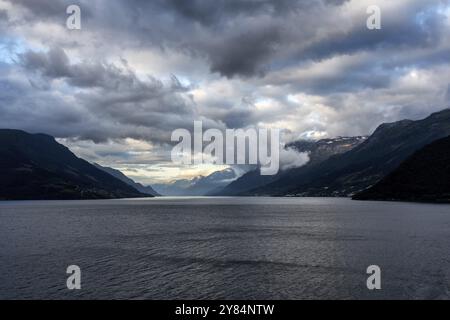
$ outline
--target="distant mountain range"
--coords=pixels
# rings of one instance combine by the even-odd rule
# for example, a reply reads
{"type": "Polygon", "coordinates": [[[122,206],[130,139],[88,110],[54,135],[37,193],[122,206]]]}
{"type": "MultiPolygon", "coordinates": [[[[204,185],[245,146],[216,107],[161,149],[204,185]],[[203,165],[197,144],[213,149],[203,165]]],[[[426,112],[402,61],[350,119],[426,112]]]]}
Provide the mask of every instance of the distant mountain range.
{"type": "Polygon", "coordinates": [[[138,191],[128,184],[103,171],[86,161],[77,157],[67,148],[57,142],[53,137],[43,134],[31,134],[18,130],[0,129],[0,200],[42,200],[77,199],[99,199],[145,197],[149,196],[138,191]]]}
{"type": "Polygon", "coordinates": [[[93,163],[93,165],[100,169],[131,186],[135,189],[141,193],[153,196],[160,196],[160,194],[155,191],[151,186],[145,186],[140,183],[136,183],[135,181],[128,177],[120,171],[116,169],[102,166],[96,163],[93,163]]]}
{"type": "MultiPolygon", "coordinates": [[[[332,139],[324,139],[316,141],[308,140],[302,140],[287,144],[285,148],[287,149],[291,148],[301,153],[308,152],[310,161],[304,166],[308,168],[320,163],[335,155],[349,151],[365,141],[368,137],[360,136],[357,137],[340,137],[332,139]]],[[[262,176],[258,168],[247,173],[221,190],[218,190],[211,195],[224,196],[255,195],[253,192],[256,188],[262,187],[278,180],[296,170],[294,169],[285,171],[273,176],[262,176]]]]}
{"type": "Polygon", "coordinates": [[[168,196],[203,196],[208,195],[216,190],[220,190],[221,189],[237,178],[235,171],[229,167],[228,169],[217,171],[207,176],[199,176],[192,179],[182,179],[164,184],[154,184],[153,186],[160,194],[168,196]]]}
{"type": "MultiPolygon", "coordinates": [[[[355,147],[348,151],[340,154],[334,155],[323,161],[287,171],[280,175],[272,182],[238,194],[239,195],[296,196],[321,196],[326,197],[333,196],[351,196],[375,184],[395,169],[412,154],[426,145],[450,135],[450,108],[433,114],[425,119],[417,121],[406,120],[380,125],[371,136],[355,147]]],[[[448,152],[446,149],[441,152],[448,152]]]]}
{"type": "Polygon", "coordinates": [[[450,203],[450,136],[436,141],[426,146],[415,153],[404,162],[395,170],[384,178],[374,186],[354,196],[355,200],[377,200],[431,202],[441,202],[450,203]]]}
{"type": "Polygon", "coordinates": [[[286,147],[309,155],[309,162],[301,167],[282,171],[275,176],[262,176],[258,169],[250,171],[239,177],[233,168],[215,172],[211,175],[175,181],[170,183],[147,186],[137,183],[118,170],[90,163],[77,157],[66,147],[56,142],[53,137],[43,134],[31,134],[18,130],[0,129],[0,200],[57,199],[99,199],[155,196],[159,194],[174,196],[280,196],[347,197],[352,196],[356,199],[424,201],[445,202],[449,201],[450,108],[418,121],[406,120],[380,125],[370,137],[341,137],[316,141],[298,141],[290,143],[286,147]]]}

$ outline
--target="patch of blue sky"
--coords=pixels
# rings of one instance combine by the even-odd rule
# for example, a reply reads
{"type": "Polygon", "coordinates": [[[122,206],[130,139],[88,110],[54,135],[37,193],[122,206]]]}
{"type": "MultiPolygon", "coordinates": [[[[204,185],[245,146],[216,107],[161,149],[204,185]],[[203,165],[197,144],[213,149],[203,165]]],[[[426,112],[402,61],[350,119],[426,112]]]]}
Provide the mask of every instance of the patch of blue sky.
{"type": "Polygon", "coordinates": [[[17,62],[20,54],[30,50],[35,51],[43,51],[45,50],[41,47],[34,46],[32,45],[24,39],[19,37],[8,37],[2,36],[4,37],[0,37],[0,63],[12,64],[17,62]]]}
{"type": "Polygon", "coordinates": [[[426,9],[416,14],[415,18],[415,22],[419,25],[423,27],[430,23],[431,19],[435,19],[436,17],[436,13],[442,17],[449,16],[450,12],[450,0],[446,0],[441,3],[441,4],[434,6],[429,7],[426,9]]]}
{"type": "Polygon", "coordinates": [[[14,64],[17,60],[19,55],[27,50],[27,47],[25,46],[25,42],[18,38],[2,37],[0,40],[0,62],[8,64],[14,64]]]}

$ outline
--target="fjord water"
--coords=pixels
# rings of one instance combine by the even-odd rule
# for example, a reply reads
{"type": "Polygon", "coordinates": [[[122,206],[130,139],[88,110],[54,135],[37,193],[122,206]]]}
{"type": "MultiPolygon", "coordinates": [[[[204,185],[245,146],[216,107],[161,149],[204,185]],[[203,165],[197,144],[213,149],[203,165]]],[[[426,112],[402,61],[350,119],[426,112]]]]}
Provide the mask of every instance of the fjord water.
{"type": "Polygon", "coordinates": [[[144,299],[437,299],[450,298],[450,206],[421,204],[378,202],[359,202],[346,199],[316,198],[157,198],[138,200],[57,201],[0,202],[0,298],[13,299],[43,298],[48,299],[107,299],[111,298],[144,299]],[[370,265],[379,265],[382,271],[382,290],[370,292],[366,286],[366,268],[370,265]],[[82,273],[82,290],[70,292],[66,287],[66,268],[70,265],[79,265],[82,273]]]}

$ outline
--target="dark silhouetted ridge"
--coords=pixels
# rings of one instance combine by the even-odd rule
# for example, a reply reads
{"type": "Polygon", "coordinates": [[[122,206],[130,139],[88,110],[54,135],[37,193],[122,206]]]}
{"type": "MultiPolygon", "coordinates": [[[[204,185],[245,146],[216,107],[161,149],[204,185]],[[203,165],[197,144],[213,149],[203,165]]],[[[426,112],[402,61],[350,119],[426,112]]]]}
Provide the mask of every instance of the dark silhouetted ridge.
{"type": "Polygon", "coordinates": [[[32,200],[75,199],[97,199],[143,197],[144,195],[125,183],[92,165],[88,162],[75,156],[68,148],[58,143],[53,137],[43,134],[30,134],[20,130],[0,129],[0,200],[32,200]]]}

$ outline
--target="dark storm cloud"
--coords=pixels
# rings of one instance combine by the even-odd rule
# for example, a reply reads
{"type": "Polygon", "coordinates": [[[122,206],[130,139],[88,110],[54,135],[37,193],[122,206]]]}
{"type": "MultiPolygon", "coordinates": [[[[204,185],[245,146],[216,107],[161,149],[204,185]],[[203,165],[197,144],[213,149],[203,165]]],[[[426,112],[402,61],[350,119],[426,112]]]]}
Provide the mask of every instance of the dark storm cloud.
{"type": "Polygon", "coordinates": [[[66,79],[69,84],[81,88],[99,88],[115,90],[126,87],[128,88],[133,87],[137,89],[141,89],[142,94],[145,95],[146,89],[150,89],[154,87],[162,87],[161,83],[154,81],[151,84],[151,88],[142,82],[138,80],[133,72],[128,72],[113,65],[100,61],[93,62],[85,61],[83,63],[71,64],[65,52],[60,48],[52,48],[47,52],[40,52],[28,51],[20,55],[22,65],[27,69],[31,71],[37,71],[44,76],[50,79],[66,79]]]}
{"type": "Polygon", "coordinates": [[[382,15],[382,29],[376,31],[370,30],[364,27],[367,16],[361,15],[361,18],[355,26],[350,32],[336,33],[331,33],[325,38],[321,39],[304,50],[300,52],[299,57],[305,59],[314,59],[318,60],[342,54],[350,54],[361,51],[396,48],[416,48],[436,46],[443,37],[447,37],[447,34],[442,32],[445,30],[446,18],[445,16],[429,9],[429,4],[424,2],[405,8],[407,11],[394,12],[390,14],[382,15]]]}
{"type": "MultiPolygon", "coordinates": [[[[207,26],[218,25],[231,18],[238,16],[256,16],[261,14],[282,15],[288,12],[294,12],[300,10],[306,10],[314,6],[320,5],[321,3],[339,5],[347,1],[345,0],[327,0],[323,1],[317,0],[227,0],[217,0],[213,1],[207,0],[192,0],[188,1],[182,0],[156,0],[151,6],[157,5],[161,10],[172,12],[185,19],[196,22],[207,26]]],[[[130,2],[135,5],[146,7],[150,4],[148,1],[136,0],[130,2]]]]}
{"type": "MultiPolygon", "coordinates": [[[[342,0],[327,1],[311,0],[158,0],[153,1],[134,0],[130,1],[97,1],[95,7],[90,1],[80,1],[86,28],[97,28],[103,33],[111,33],[107,37],[108,41],[123,41],[124,46],[152,47],[157,46],[170,48],[206,58],[211,70],[229,78],[261,76],[273,69],[310,60],[320,60],[344,54],[351,54],[362,51],[409,47],[413,48],[434,45],[441,40],[444,21],[443,16],[431,8],[440,1],[411,0],[409,5],[389,12],[382,12],[383,29],[375,32],[365,28],[367,16],[364,8],[357,14],[352,29],[339,31],[343,21],[336,17],[335,9],[349,2],[342,0]]],[[[65,0],[51,1],[19,0],[19,4],[28,8],[34,15],[36,19],[65,18],[65,8],[70,2],[65,0]]]]}
{"type": "MultiPolygon", "coordinates": [[[[54,95],[47,91],[42,91],[29,86],[27,83],[15,82],[2,77],[0,80],[0,112],[2,116],[0,118],[0,127],[5,128],[12,128],[36,132],[49,133],[57,136],[75,136],[81,131],[88,127],[87,119],[86,115],[75,108],[62,99],[54,95]]],[[[3,72],[7,70],[2,69],[3,72]]]]}
{"type": "Polygon", "coordinates": [[[0,21],[8,21],[8,14],[6,10],[0,10],[0,21]]]}
{"type": "MultiPolygon", "coordinates": [[[[324,5],[341,5],[350,0],[217,0],[213,1],[207,0],[154,0],[150,1],[146,0],[120,0],[116,2],[126,11],[144,14],[151,12],[155,15],[172,15],[207,26],[216,25],[237,16],[256,16],[261,14],[280,15],[301,10],[307,10],[313,7],[324,5]]],[[[60,16],[61,12],[65,12],[66,7],[73,4],[78,5],[92,14],[91,8],[95,7],[99,10],[104,10],[107,5],[114,6],[117,4],[106,1],[99,0],[100,5],[96,6],[90,1],[82,0],[75,1],[71,0],[6,0],[26,8],[34,14],[36,18],[47,18],[60,16]]]]}
{"type": "MultiPolygon", "coordinates": [[[[359,6],[359,1],[241,0],[184,0],[78,1],[82,9],[83,29],[75,34],[54,27],[61,26],[64,30],[65,7],[73,2],[62,0],[43,1],[19,0],[9,2],[16,7],[27,8],[27,17],[22,24],[26,31],[19,36],[39,42],[41,36],[46,38],[40,44],[49,50],[28,50],[18,56],[28,82],[30,94],[22,93],[25,97],[35,94],[43,97],[60,85],[52,101],[66,105],[74,102],[60,101],[60,93],[70,91],[70,95],[79,104],[86,127],[76,127],[81,137],[98,141],[118,137],[150,138],[156,141],[166,141],[170,129],[190,126],[190,121],[203,117],[207,121],[220,123],[230,127],[242,127],[295,116],[297,109],[286,97],[300,93],[334,97],[345,94],[355,99],[355,103],[364,104],[357,95],[362,90],[379,90],[382,103],[395,107],[408,104],[404,95],[400,98],[389,92],[386,98],[381,96],[414,68],[425,69],[448,64],[448,23],[444,14],[436,9],[437,5],[449,2],[436,0],[405,0],[382,10],[382,30],[370,31],[366,28],[367,6],[359,6]],[[219,102],[206,99],[201,113],[194,98],[176,77],[170,84],[150,75],[144,79],[124,63],[112,63],[105,58],[118,61],[125,50],[136,52],[157,51],[165,62],[174,53],[182,55],[188,64],[195,60],[206,66],[206,72],[193,75],[184,72],[184,79],[202,82],[204,86],[212,79],[229,82],[236,87],[243,83],[250,88],[235,88],[229,96],[224,95],[219,102]],[[264,95],[267,89],[269,100],[280,104],[274,115],[252,103],[241,103],[248,96],[264,95]],[[48,26],[49,34],[37,35],[33,33],[33,20],[48,26]],[[78,59],[69,60],[68,50],[78,59]],[[97,125],[91,125],[97,118],[102,118],[97,125]],[[393,102],[385,102],[392,97],[393,102]]],[[[325,100],[337,110],[350,103],[351,98],[325,100]]],[[[324,121],[313,126],[324,131],[328,123],[324,121]]],[[[333,116],[327,113],[326,120],[333,123],[333,116]]],[[[218,93],[204,89],[206,96],[218,93]]],[[[384,112],[377,110],[369,113],[368,120],[377,112],[384,112]]],[[[177,66],[169,72],[177,75],[177,66]]]]}
{"type": "MultiPolygon", "coordinates": [[[[363,7],[349,30],[338,31],[342,22],[334,17],[334,8],[341,5],[347,1],[326,1],[319,5],[320,1],[215,1],[213,6],[211,1],[168,1],[166,7],[188,19],[177,23],[187,26],[186,30],[192,30],[192,21],[201,23],[203,32],[200,39],[196,34],[187,36],[191,41],[183,42],[183,46],[190,51],[207,57],[211,70],[229,78],[237,76],[248,77],[264,75],[267,70],[276,68],[290,63],[294,65],[300,62],[325,59],[339,55],[356,53],[363,51],[385,50],[391,48],[417,48],[436,45],[445,35],[445,17],[434,10],[432,5],[440,2],[433,0],[427,2],[416,0],[406,7],[401,7],[396,11],[382,12],[382,30],[373,31],[366,28],[366,20],[368,16],[363,7]],[[300,51],[293,46],[297,41],[300,45],[300,51]]],[[[170,37],[165,37],[165,44],[170,45],[170,37]]]]}
{"type": "MultiPolygon", "coordinates": [[[[22,103],[28,100],[31,104],[31,96],[51,96],[51,90],[65,90],[58,88],[61,84],[54,81],[59,80],[76,89],[72,94],[77,105],[68,107],[66,101],[58,99],[49,99],[46,105],[42,107],[42,119],[35,119],[32,127],[33,131],[45,131],[60,137],[70,137],[74,135],[73,128],[77,128],[76,136],[82,139],[89,139],[97,142],[104,141],[110,138],[123,138],[148,139],[155,142],[169,142],[171,131],[177,128],[190,126],[196,116],[195,106],[190,96],[186,94],[186,89],[174,75],[168,84],[151,77],[144,80],[138,78],[134,72],[123,67],[100,62],[95,63],[87,62],[71,63],[63,49],[53,48],[46,52],[39,52],[29,51],[20,55],[20,61],[23,68],[30,77],[31,82],[41,83],[45,81],[49,82],[49,88],[42,89],[35,86],[33,91],[22,84],[10,98],[8,105],[17,105],[20,96],[22,103]],[[47,123],[54,123],[57,119],[58,130],[54,130],[47,123]],[[61,127],[61,123],[69,123],[73,121],[67,128],[61,127]],[[84,116],[77,118],[72,116],[78,113],[84,116]],[[60,116],[64,118],[49,119],[50,115],[54,117],[60,116]]],[[[14,117],[18,115],[13,109],[5,109],[4,115],[10,115],[14,117]]]]}
{"type": "Polygon", "coordinates": [[[9,22],[9,18],[8,13],[6,10],[0,10],[0,34],[2,37],[5,32],[6,34],[6,29],[9,22]]]}
{"type": "Polygon", "coordinates": [[[186,44],[191,51],[206,55],[210,63],[211,70],[227,77],[241,76],[245,77],[260,76],[269,69],[282,65],[291,60],[292,64],[310,60],[320,60],[344,54],[351,54],[363,51],[384,50],[390,48],[414,48],[436,45],[446,34],[442,32],[445,28],[445,17],[432,9],[432,4],[440,2],[434,1],[411,1],[410,5],[391,12],[385,12],[382,16],[382,30],[373,31],[366,28],[366,20],[368,16],[363,8],[356,19],[351,29],[339,32],[332,29],[335,23],[338,28],[342,21],[333,21],[333,10],[336,5],[342,5],[346,1],[325,1],[323,6],[318,6],[319,1],[224,1],[216,1],[213,6],[210,1],[196,1],[192,3],[184,1],[171,1],[171,8],[184,16],[203,24],[206,34],[202,34],[203,39],[197,39],[194,34],[192,45],[186,44]],[[303,48],[296,52],[289,48],[298,40],[303,48]],[[328,26],[325,33],[322,25],[328,26]]]}
{"type": "MultiPolygon", "coordinates": [[[[65,15],[67,7],[70,5],[81,5],[86,2],[82,0],[76,1],[78,0],[5,0],[11,2],[12,4],[20,6],[28,10],[27,15],[28,22],[35,20],[46,21],[55,20],[60,23],[64,23],[67,16],[65,15]]],[[[90,11],[91,6],[83,6],[83,13],[86,17],[91,16],[90,11]]]]}
{"type": "Polygon", "coordinates": [[[25,53],[20,55],[23,64],[25,68],[34,71],[41,71],[43,75],[52,78],[61,78],[70,76],[71,71],[69,65],[69,60],[67,56],[63,50],[58,48],[59,49],[51,49],[48,53],[40,52],[29,51],[25,53]]]}
{"type": "Polygon", "coordinates": [[[38,16],[42,16],[47,17],[59,15],[61,12],[65,12],[66,8],[70,1],[58,0],[38,0],[40,1],[32,0],[13,0],[12,3],[25,7],[29,10],[34,14],[38,16]]]}
{"type": "MultiPolygon", "coordinates": [[[[94,5],[91,1],[78,1],[82,10],[83,24],[86,29],[95,28],[105,33],[110,32],[112,41],[124,40],[127,45],[150,46],[159,46],[184,50],[192,54],[205,57],[209,62],[211,71],[228,77],[241,76],[246,77],[261,76],[277,58],[277,50],[293,41],[296,34],[286,30],[293,29],[299,33],[303,32],[312,17],[306,18],[311,9],[324,14],[328,7],[335,7],[347,1],[341,0],[328,1],[312,0],[192,0],[165,0],[145,1],[141,0],[123,1],[99,1],[94,5]],[[291,21],[298,14],[301,20],[291,21]],[[128,37],[132,34],[136,43],[128,37]]],[[[13,2],[28,9],[31,14],[27,18],[31,20],[61,22],[66,18],[65,9],[72,2],[67,0],[45,1],[19,0],[13,2]]]]}
{"type": "Polygon", "coordinates": [[[262,75],[265,71],[264,64],[276,50],[277,46],[281,39],[281,31],[275,28],[270,29],[263,29],[236,35],[229,39],[222,39],[218,41],[213,41],[208,51],[209,58],[211,63],[211,71],[219,73],[227,77],[232,77],[237,74],[244,76],[252,76],[258,73],[262,75]]]}

